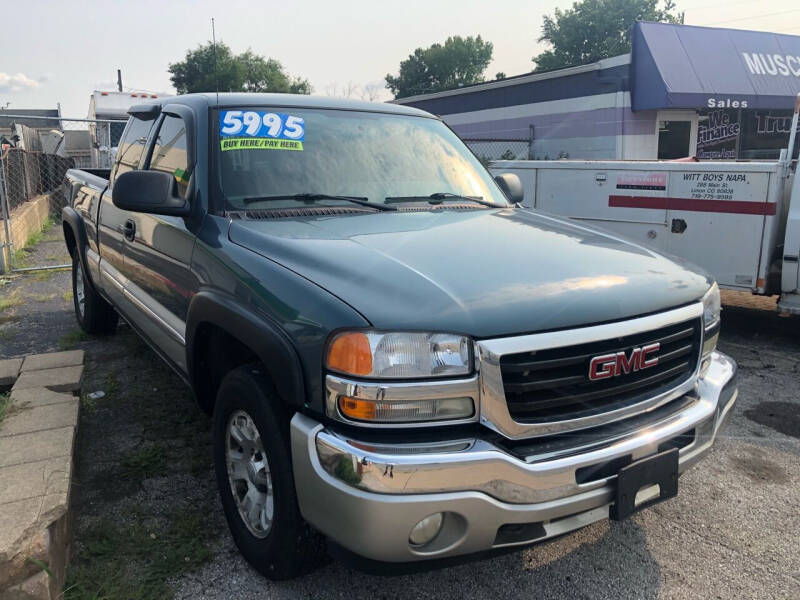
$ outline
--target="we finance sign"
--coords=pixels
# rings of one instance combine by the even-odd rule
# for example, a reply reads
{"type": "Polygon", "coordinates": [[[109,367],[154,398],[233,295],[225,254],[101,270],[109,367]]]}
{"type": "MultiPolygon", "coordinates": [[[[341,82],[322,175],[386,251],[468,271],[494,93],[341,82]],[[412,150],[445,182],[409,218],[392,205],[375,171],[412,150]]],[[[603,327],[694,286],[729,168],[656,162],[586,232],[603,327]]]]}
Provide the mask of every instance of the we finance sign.
{"type": "Polygon", "coordinates": [[[800,78],[800,55],[786,54],[771,54],[751,52],[741,52],[745,63],[751,75],[767,75],[800,78]]]}

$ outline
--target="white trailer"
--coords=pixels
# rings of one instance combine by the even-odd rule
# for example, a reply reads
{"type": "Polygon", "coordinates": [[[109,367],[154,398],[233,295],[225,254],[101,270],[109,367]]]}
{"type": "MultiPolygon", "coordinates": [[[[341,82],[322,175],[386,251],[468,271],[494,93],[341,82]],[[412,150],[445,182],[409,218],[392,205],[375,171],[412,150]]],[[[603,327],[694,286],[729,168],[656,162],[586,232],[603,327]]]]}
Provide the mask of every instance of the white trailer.
{"type": "MultiPolygon", "coordinates": [[[[660,162],[616,161],[494,161],[489,167],[492,174],[515,173],[520,177],[524,190],[523,205],[600,226],[658,250],[683,258],[704,268],[716,277],[720,287],[763,295],[780,295],[778,310],[800,315],[800,180],[786,150],[777,162],[660,162]]],[[[793,148],[800,103],[800,96],[795,111],[789,148],[793,148]]]]}

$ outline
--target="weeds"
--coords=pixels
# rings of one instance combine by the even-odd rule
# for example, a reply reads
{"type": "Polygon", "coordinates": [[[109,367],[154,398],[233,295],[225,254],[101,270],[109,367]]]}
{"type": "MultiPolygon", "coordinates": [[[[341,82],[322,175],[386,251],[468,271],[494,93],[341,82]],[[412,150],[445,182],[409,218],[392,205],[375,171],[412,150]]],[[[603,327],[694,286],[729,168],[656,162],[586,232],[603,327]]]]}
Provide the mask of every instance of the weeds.
{"type": "Polygon", "coordinates": [[[115,397],[119,390],[119,382],[114,372],[109,372],[105,378],[103,390],[107,397],[115,397]]]}
{"type": "Polygon", "coordinates": [[[0,313],[10,308],[12,308],[22,304],[22,299],[19,288],[11,292],[3,297],[0,297],[0,313]]]}
{"type": "Polygon", "coordinates": [[[67,290],[61,295],[62,299],[66,302],[72,302],[73,298],[73,294],[71,290],[67,290]]]}
{"type": "Polygon", "coordinates": [[[48,302],[56,298],[56,294],[52,293],[53,294],[38,294],[33,296],[32,299],[38,302],[48,302]]]}
{"type": "Polygon", "coordinates": [[[58,343],[60,350],[68,350],[73,348],[80,343],[88,340],[90,336],[80,329],[75,329],[61,336],[58,343]]]}
{"type": "Polygon", "coordinates": [[[0,425],[3,421],[7,415],[9,411],[10,397],[10,393],[2,393],[0,396],[0,425]]]}
{"type": "Polygon", "coordinates": [[[26,265],[27,259],[32,251],[32,247],[39,243],[42,239],[43,235],[52,227],[53,223],[52,218],[48,218],[42,226],[40,230],[35,232],[30,235],[23,246],[12,253],[11,264],[17,267],[21,268],[26,265]]]}
{"type": "Polygon", "coordinates": [[[166,581],[205,563],[212,556],[202,536],[209,531],[202,513],[182,511],[172,515],[164,532],[160,531],[157,525],[145,523],[141,516],[134,523],[120,526],[109,520],[101,521],[81,536],[81,560],[68,571],[68,579],[64,594],[64,600],[144,600],[169,598],[173,593],[166,581]]]}
{"type": "Polygon", "coordinates": [[[46,281],[52,278],[64,270],[56,269],[49,269],[47,270],[36,271],[32,276],[37,281],[46,281]]]}
{"type": "Polygon", "coordinates": [[[141,479],[145,479],[160,474],[165,470],[166,464],[166,460],[164,450],[156,446],[149,446],[135,451],[122,458],[120,462],[123,470],[124,476],[141,479]]]}

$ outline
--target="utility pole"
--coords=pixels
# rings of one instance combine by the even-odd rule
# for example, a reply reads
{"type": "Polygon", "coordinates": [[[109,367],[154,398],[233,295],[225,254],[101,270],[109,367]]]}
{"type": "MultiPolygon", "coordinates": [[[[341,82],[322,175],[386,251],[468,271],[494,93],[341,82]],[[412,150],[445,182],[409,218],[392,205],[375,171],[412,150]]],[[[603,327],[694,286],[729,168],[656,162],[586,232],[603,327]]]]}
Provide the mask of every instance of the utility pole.
{"type": "Polygon", "coordinates": [[[118,91],[121,92],[123,91],[121,69],[117,69],[117,83],[118,91]]]}

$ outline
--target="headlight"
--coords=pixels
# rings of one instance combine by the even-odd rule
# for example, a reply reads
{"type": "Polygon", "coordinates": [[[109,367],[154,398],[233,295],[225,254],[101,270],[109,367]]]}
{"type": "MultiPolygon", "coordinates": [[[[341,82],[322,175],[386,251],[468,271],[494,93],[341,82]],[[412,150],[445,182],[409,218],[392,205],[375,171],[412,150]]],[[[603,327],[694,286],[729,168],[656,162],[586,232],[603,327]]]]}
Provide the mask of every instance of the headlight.
{"type": "Polygon", "coordinates": [[[404,332],[343,332],[334,337],[329,344],[326,359],[327,369],[343,374],[361,377],[383,379],[406,379],[446,377],[470,374],[471,368],[471,354],[469,338],[453,334],[404,332]]]}
{"type": "Polygon", "coordinates": [[[703,303],[703,313],[704,327],[708,329],[718,324],[720,319],[721,306],[720,293],[716,281],[704,296],[702,301],[703,303]]]}
{"type": "Polygon", "coordinates": [[[702,353],[701,373],[704,373],[707,368],[710,361],[710,355],[715,349],[719,338],[721,305],[719,288],[715,282],[702,299],[703,307],[704,337],[702,353]]]}

